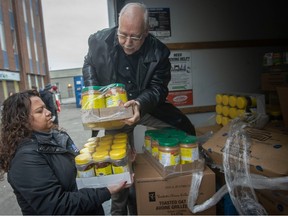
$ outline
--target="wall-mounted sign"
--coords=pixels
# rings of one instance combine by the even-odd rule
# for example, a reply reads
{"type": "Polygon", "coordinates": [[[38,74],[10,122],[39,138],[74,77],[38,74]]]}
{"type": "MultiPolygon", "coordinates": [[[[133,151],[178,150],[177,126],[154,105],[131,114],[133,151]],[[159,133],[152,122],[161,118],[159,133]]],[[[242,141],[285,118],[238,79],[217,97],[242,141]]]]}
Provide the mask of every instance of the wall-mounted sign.
{"type": "Polygon", "coordinates": [[[158,37],[170,37],[171,35],[171,31],[170,12],[170,8],[148,8],[149,16],[149,23],[150,27],[149,32],[155,36],[158,37]]]}
{"type": "Polygon", "coordinates": [[[9,80],[20,81],[20,74],[15,72],[11,72],[3,71],[0,70],[0,80],[9,80]]]}
{"type": "Polygon", "coordinates": [[[193,89],[192,82],[191,59],[191,52],[187,51],[171,51],[170,57],[169,57],[171,64],[171,81],[170,81],[168,86],[169,90],[169,94],[167,98],[168,100],[176,106],[186,106],[193,105],[193,89]]]}

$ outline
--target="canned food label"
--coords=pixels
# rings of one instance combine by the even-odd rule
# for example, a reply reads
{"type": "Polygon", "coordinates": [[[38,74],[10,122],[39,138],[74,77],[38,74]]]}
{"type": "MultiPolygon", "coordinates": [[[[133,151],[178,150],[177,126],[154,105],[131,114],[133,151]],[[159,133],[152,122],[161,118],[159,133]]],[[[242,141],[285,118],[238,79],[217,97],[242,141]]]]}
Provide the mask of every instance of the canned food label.
{"type": "Polygon", "coordinates": [[[158,147],[152,147],[152,156],[156,158],[158,158],[158,152],[159,154],[158,147]]]}
{"type": "Polygon", "coordinates": [[[159,162],[164,166],[178,165],[180,162],[180,158],[179,154],[174,155],[170,153],[160,152],[159,153],[159,162]]]}
{"type": "Polygon", "coordinates": [[[128,165],[124,165],[126,166],[112,166],[113,172],[113,174],[118,174],[126,172],[130,171],[129,170],[129,169],[128,165]]]}
{"type": "Polygon", "coordinates": [[[183,163],[186,164],[183,162],[192,162],[199,159],[199,153],[198,148],[182,148],[180,149],[181,153],[181,161],[182,165],[183,163]]]}
{"type": "Polygon", "coordinates": [[[149,152],[151,153],[152,149],[151,148],[151,140],[149,139],[145,139],[145,149],[149,152]]]}
{"type": "Polygon", "coordinates": [[[111,175],[112,173],[112,167],[110,163],[108,166],[101,168],[95,168],[96,177],[97,176],[102,176],[111,175]]]}

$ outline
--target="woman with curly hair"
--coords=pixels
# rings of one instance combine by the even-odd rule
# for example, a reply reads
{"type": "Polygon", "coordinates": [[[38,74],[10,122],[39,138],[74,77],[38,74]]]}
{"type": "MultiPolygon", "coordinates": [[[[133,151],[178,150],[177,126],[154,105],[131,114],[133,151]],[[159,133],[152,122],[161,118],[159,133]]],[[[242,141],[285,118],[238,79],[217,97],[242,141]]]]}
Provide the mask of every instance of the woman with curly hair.
{"type": "Polygon", "coordinates": [[[96,189],[92,188],[87,188],[77,189],[76,178],[76,170],[74,158],[78,153],[77,148],[67,133],[54,128],[50,111],[46,109],[45,105],[39,96],[38,92],[34,90],[28,90],[18,93],[16,93],[6,99],[3,104],[1,129],[0,150],[0,178],[3,180],[6,171],[8,180],[13,189],[20,207],[24,215],[47,214],[45,215],[60,214],[67,214],[71,215],[78,214],[104,214],[102,203],[110,199],[112,194],[116,193],[126,187],[126,181],[114,186],[96,189]]]}

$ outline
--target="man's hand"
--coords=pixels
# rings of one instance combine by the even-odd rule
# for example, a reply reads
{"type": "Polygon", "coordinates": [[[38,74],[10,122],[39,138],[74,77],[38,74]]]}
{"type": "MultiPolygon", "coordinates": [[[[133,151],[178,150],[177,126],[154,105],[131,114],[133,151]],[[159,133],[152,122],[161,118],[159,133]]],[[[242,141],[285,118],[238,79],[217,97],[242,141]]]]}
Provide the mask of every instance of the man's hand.
{"type": "Polygon", "coordinates": [[[134,113],[133,117],[132,117],[128,119],[123,120],[124,123],[128,125],[132,125],[136,123],[140,120],[140,106],[139,102],[138,102],[134,100],[131,100],[127,102],[123,106],[127,108],[132,106],[133,112],[134,113]]]}

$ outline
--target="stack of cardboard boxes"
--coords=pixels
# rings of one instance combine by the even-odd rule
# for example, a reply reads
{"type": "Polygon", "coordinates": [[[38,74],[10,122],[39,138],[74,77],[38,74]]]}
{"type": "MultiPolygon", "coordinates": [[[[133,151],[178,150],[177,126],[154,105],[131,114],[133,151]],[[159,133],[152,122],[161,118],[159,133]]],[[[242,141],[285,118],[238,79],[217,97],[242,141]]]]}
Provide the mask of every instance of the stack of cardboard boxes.
{"type": "MultiPolygon", "coordinates": [[[[249,150],[249,164],[250,172],[256,174],[264,176],[272,179],[278,177],[288,177],[288,161],[287,157],[288,153],[288,136],[284,131],[280,131],[274,128],[267,127],[263,129],[247,128],[246,131],[252,139],[252,144],[249,150]]],[[[255,190],[259,202],[269,214],[288,214],[288,181],[287,184],[287,190],[280,190],[276,191],[267,189],[263,190],[255,190]]],[[[211,160],[213,165],[217,167],[221,167],[223,163],[223,150],[228,136],[229,128],[229,124],[221,129],[203,145],[204,150],[211,160]]],[[[219,175],[217,179],[222,179],[222,184],[226,184],[223,172],[216,172],[219,175]]]]}

